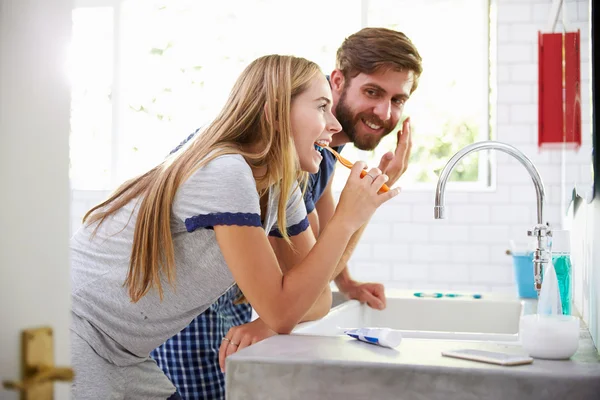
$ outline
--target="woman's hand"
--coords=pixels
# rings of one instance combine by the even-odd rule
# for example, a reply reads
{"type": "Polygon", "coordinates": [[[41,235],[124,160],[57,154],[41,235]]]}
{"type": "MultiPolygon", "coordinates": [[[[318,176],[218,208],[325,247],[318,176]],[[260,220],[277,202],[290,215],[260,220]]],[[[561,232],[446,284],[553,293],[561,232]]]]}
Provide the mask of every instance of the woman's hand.
{"type": "Polygon", "coordinates": [[[230,329],[223,339],[219,351],[219,363],[222,372],[225,372],[225,361],[226,357],[244,348],[277,334],[277,333],[272,330],[259,318],[246,324],[233,327],[230,329]]]}
{"type": "Polygon", "coordinates": [[[379,194],[379,190],[388,180],[388,176],[382,173],[380,169],[376,168],[371,169],[362,179],[360,176],[361,171],[366,167],[366,163],[361,161],[354,164],[347,182],[342,192],[335,212],[333,218],[339,218],[346,223],[355,231],[368,221],[374,212],[380,205],[394,197],[399,193],[400,189],[398,188],[391,189],[387,192],[379,194]]]}

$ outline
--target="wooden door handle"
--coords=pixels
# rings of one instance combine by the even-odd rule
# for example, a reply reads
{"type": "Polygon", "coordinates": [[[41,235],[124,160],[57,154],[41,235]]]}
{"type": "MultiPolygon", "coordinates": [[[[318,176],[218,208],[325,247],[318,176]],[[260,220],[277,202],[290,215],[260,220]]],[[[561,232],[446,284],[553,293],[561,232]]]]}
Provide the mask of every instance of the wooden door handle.
{"type": "Polygon", "coordinates": [[[21,375],[20,380],[6,380],[2,382],[5,389],[19,391],[21,400],[54,400],[54,387],[53,383],[59,381],[72,381],[74,377],[74,372],[72,368],[68,367],[58,367],[54,365],[54,347],[53,332],[50,327],[41,327],[22,331],[21,338],[21,375]]]}
{"type": "Polygon", "coordinates": [[[29,378],[25,379],[22,381],[3,381],[3,386],[5,389],[12,390],[26,391],[39,384],[48,382],[63,381],[72,381],[74,376],[73,368],[65,367],[39,367],[36,371],[32,371],[29,378]]]}

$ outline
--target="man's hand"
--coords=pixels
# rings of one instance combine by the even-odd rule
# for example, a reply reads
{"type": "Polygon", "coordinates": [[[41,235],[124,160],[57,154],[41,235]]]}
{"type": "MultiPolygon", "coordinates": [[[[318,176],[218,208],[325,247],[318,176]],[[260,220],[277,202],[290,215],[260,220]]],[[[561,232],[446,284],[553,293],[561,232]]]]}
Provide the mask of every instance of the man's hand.
{"type": "Polygon", "coordinates": [[[227,333],[221,343],[219,351],[219,363],[222,372],[225,372],[225,361],[226,357],[244,348],[277,334],[277,333],[272,330],[259,318],[249,323],[233,327],[227,333]]]}
{"type": "Polygon", "coordinates": [[[337,284],[340,291],[350,299],[354,299],[359,301],[362,303],[367,303],[372,308],[379,310],[383,310],[386,306],[386,301],[383,284],[377,283],[363,283],[352,280],[337,284]]]}
{"type": "Polygon", "coordinates": [[[412,144],[411,136],[410,117],[405,119],[402,125],[402,130],[398,131],[397,136],[398,137],[397,146],[394,153],[390,152],[386,153],[382,158],[378,168],[385,174],[388,175],[389,179],[386,184],[391,187],[403,174],[407,170],[412,144]]]}

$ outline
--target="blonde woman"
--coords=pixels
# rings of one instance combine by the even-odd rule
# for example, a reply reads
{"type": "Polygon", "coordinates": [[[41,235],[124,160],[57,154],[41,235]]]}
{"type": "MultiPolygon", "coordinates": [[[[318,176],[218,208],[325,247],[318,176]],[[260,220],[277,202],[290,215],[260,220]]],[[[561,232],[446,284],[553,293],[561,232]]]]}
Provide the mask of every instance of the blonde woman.
{"type": "Polygon", "coordinates": [[[149,356],[151,351],[179,331],[236,283],[267,325],[277,333],[288,333],[309,310],[331,302],[323,296],[349,239],[370,217],[377,207],[397,194],[397,189],[378,195],[378,190],[388,178],[373,168],[365,179],[360,179],[360,171],[366,164],[358,162],[353,169],[331,220],[316,242],[308,224],[299,183],[306,172],[316,172],[322,157],[312,144],[319,139],[328,142],[341,127],[331,112],[332,96],[328,82],[316,64],[301,58],[273,55],[259,58],[249,65],[238,79],[221,113],[203,132],[161,164],[139,177],[125,183],[107,200],[89,211],[84,218],[85,224],[72,239],[72,273],[73,293],[72,356],[76,376],[72,391],[74,399],[180,399],[172,384],[149,356]],[[289,253],[278,256],[294,267],[284,273],[266,235],[274,226],[291,245],[289,253]]]}

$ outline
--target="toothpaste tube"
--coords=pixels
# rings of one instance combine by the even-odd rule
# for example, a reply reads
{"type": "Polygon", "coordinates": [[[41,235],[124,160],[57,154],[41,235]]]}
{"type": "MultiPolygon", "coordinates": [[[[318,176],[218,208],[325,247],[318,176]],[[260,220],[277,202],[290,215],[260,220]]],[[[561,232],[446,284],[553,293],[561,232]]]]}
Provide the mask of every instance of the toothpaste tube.
{"type": "Polygon", "coordinates": [[[393,348],[397,346],[401,343],[402,337],[400,331],[395,330],[388,328],[358,328],[356,329],[348,329],[344,331],[344,333],[360,341],[389,348],[393,348]]]}

